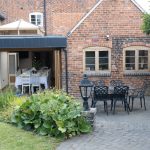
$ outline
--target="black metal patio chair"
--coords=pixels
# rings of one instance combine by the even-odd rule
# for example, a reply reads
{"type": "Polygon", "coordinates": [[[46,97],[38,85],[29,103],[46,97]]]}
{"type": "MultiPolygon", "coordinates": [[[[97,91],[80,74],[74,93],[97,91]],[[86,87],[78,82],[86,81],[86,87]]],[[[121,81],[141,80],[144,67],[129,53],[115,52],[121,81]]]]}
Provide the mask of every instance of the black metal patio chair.
{"type": "Polygon", "coordinates": [[[103,80],[95,80],[97,81],[93,81],[94,86],[105,86],[105,81],[103,80]]]}
{"type": "Polygon", "coordinates": [[[109,90],[112,94],[114,90],[115,85],[116,86],[124,86],[124,84],[122,80],[111,80],[109,84],[109,90]]]}
{"type": "Polygon", "coordinates": [[[108,112],[107,101],[110,100],[109,97],[108,91],[108,87],[106,86],[95,86],[94,89],[94,93],[93,97],[94,95],[92,102],[92,107],[96,107],[97,100],[98,101],[103,101],[104,103],[104,110],[107,114],[108,116],[108,112]]]}
{"type": "Polygon", "coordinates": [[[124,105],[125,112],[126,111],[127,111],[129,115],[129,109],[130,111],[129,105],[127,101],[128,92],[129,88],[128,86],[116,86],[114,87],[113,100],[113,114],[115,114],[116,103],[117,101],[121,101],[124,105]]]}
{"type": "Polygon", "coordinates": [[[123,86],[124,84],[122,80],[111,80],[110,82],[110,86],[114,87],[117,86],[123,86]]]}
{"type": "Polygon", "coordinates": [[[144,103],[144,108],[146,111],[145,97],[145,93],[147,86],[146,87],[146,82],[143,82],[143,84],[141,88],[134,89],[130,89],[129,92],[129,103],[130,105],[130,100],[132,100],[131,108],[130,111],[134,110],[133,109],[134,100],[136,99],[140,99],[140,104],[142,109],[143,104],[141,103],[144,103]]]}

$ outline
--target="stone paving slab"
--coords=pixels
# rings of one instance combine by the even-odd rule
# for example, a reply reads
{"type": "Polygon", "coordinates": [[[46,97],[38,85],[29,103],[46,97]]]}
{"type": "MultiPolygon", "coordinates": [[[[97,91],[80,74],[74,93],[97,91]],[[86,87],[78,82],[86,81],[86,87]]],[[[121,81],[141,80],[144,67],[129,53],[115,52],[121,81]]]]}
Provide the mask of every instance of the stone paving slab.
{"type": "Polygon", "coordinates": [[[110,111],[108,117],[103,111],[103,105],[99,105],[97,106],[98,110],[96,117],[96,121],[94,130],[92,133],[72,138],[61,143],[57,150],[150,150],[150,97],[146,97],[146,102],[147,110],[145,111],[143,107],[141,110],[139,101],[136,101],[133,112],[132,111],[129,115],[122,109],[121,105],[116,109],[116,113],[114,116],[110,111]]]}

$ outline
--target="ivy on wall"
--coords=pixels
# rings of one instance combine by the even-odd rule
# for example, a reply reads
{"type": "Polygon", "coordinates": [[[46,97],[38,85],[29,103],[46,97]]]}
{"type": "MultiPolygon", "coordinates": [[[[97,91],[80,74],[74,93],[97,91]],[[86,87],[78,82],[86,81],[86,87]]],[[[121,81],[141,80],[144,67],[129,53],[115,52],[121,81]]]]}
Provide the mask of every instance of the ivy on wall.
{"type": "Polygon", "coordinates": [[[143,17],[143,21],[142,28],[143,32],[147,34],[148,36],[150,33],[150,14],[144,14],[143,17]]]}

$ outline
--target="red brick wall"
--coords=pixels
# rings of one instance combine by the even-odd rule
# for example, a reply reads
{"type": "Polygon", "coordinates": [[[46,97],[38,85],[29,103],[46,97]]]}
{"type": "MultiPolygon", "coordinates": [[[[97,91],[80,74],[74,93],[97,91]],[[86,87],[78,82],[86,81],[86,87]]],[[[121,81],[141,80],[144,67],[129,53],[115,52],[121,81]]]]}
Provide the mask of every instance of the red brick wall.
{"type": "MultiPolygon", "coordinates": [[[[140,10],[129,0],[103,0],[103,1],[90,16],[88,16],[85,20],[72,34],[68,39],[68,49],[67,47],[68,53],[69,87],[69,92],[74,95],[79,96],[79,81],[81,80],[83,73],[83,50],[84,48],[97,46],[102,47],[111,47],[111,75],[110,77],[104,77],[96,76],[98,77],[91,76],[89,79],[96,80],[104,79],[108,86],[110,80],[115,79],[119,79],[123,80],[127,84],[131,84],[133,83],[139,86],[142,82],[143,79],[148,78],[144,76],[134,76],[128,77],[123,75],[123,55],[122,50],[117,54],[112,40],[113,37],[129,37],[127,41],[130,42],[130,37],[145,37],[141,30],[142,18],[141,19],[142,14],[140,10]],[[110,35],[110,40],[106,42],[106,35],[110,35]],[[116,59],[116,54],[119,56],[116,59]]],[[[138,42],[140,46],[140,41],[138,41],[138,42]]]]}
{"type": "MultiPolygon", "coordinates": [[[[48,34],[59,34],[66,35],[81,18],[96,2],[96,0],[79,0],[81,1],[75,0],[46,0],[47,16],[47,26],[48,34]]],[[[15,21],[19,19],[23,19],[27,21],[29,21],[29,13],[35,12],[39,12],[43,13],[43,1],[45,0],[1,0],[0,3],[0,11],[3,12],[6,17],[6,19],[7,20],[3,21],[3,24],[9,23],[15,21]]]]}
{"type": "Polygon", "coordinates": [[[42,5],[44,4],[40,3],[44,0],[36,0],[38,1],[32,0],[20,0],[22,1],[18,0],[1,0],[0,3],[1,12],[3,12],[6,18],[6,20],[2,23],[4,24],[9,23],[15,21],[19,19],[23,19],[27,21],[29,21],[29,13],[34,12],[43,12],[43,7],[42,5]]]}

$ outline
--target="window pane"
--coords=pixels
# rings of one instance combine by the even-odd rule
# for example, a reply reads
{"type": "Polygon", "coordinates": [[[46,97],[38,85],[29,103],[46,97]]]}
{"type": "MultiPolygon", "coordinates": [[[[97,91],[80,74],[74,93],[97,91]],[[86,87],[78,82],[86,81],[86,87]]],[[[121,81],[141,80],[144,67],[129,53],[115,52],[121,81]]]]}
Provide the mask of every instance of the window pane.
{"type": "Polygon", "coordinates": [[[86,56],[85,60],[85,64],[86,70],[90,70],[94,71],[95,69],[95,52],[91,51],[88,51],[87,53],[86,51],[85,58],[86,56]]]}
{"type": "Polygon", "coordinates": [[[37,19],[41,19],[41,15],[37,15],[37,19]]]}
{"type": "Polygon", "coordinates": [[[41,25],[41,20],[37,20],[37,25],[41,25]]]}
{"type": "Polygon", "coordinates": [[[86,58],[86,63],[89,64],[95,64],[95,58],[86,58]]]}
{"type": "Polygon", "coordinates": [[[146,64],[142,63],[144,64],[139,64],[139,69],[141,70],[148,69],[148,64],[146,64]]]}
{"type": "Polygon", "coordinates": [[[135,64],[126,64],[126,70],[135,70],[135,64]]]}
{"type": "Polygon", "coordinates": [[[135,51],[129,51],[131,50],[127,51],[126,52],[126,56],[135,56],[135,51]]]}
{"type": "Polygon", "coordinates": [[[147,63],[148,65],[148,57],[140,57],[139,59],[139,63],[147,63]]]}
{"type": "Polygon", "coordinates": [[[100,64],[99,66],[99,70],[108,70],[108,64],[100,64]]]}
{"type": "Polygon", "coordinates": [[[140,50],[139,53],[139,70],[149,69],[148,68],[148,51],[146,50],[140,50]]]}
{"type": "Polygon", "coordinates": [[[108,51],[100,51],[99,53],[99,57],[108,57],[108,51]]]}
{"type": "Polygon", "coordinates": [[[15,70],[16,72],[15,67],[15,55],[9,55],[9,74],[15,74],[15,70]]]}
{"type": "Polygon", "coordinates": [[[139,56],[148,56],[148,51],[146,50],[140,50],[139,52],[139,56]]]}
{"type": "Polygon", "coordinates": [[[41,15],[37,15],[37,25],[41,25],[41,19],[42,19],[41,15]]]}
{"type": "Polygon", "coordinates": [[[108,58],[99,58],[99,64],[106,63],[108,64],[108,58]]]}
{"type": "Polygon", "coordinates": [[[36,16],[35,15],[31,15],[31,22],[32,24],[36,24],[36,16]]]}
{"type": "Polygon", "coordinates": [[[90,51],[86,52],[86,57],[95,57],[95,52],[93,51],[90,51]]]}
{"type": "Polygon", "coordinates": [[[108,51],[100,51],[99,54],[99,70],[108,70],[109,68],[109,62],[108,55],[108,51]]]}
{"type": "Polygon", "coordinates": [[[125,66],[126,70],[135,70],[135,51],[129,51],[131,50],[125,52],[125,56],[126,54],[125,59],[125,66]]]}
{"type": "Polygon", "coordinates": [[[126,57],[126,63],[135,63],[135,57],[126,57]]]}

